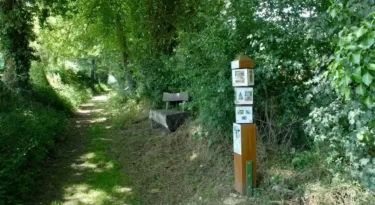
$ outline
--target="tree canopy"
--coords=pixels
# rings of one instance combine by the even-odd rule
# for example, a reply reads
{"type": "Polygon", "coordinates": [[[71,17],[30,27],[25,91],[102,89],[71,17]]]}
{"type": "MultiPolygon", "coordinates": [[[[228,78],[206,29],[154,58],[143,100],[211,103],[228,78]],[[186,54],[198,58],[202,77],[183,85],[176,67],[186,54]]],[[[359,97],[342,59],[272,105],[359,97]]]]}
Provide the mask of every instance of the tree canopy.
{"type": "MultiPolygon", "coordinates": [[[[136,1],[128,0],[0,0],[0,70],[2,82],[0,86],[12,93],[31,93],[36,91],[35,82],[42,82],[47,86],[65,82],[77,82],[82,78],[90,78],[92,85],[98,81],[106,82],[108,75],[115,76],[117,84],[113,85],[113,89],[124,95],[126,99],[149,100],[152,107],[160,107],[162,93],[187,91],[193,99],[187,105],[193,119],[202,126],[202,131],[195,133],[200,137],[209,139],[214,144],[224,140],[230,143],[234,116],[232,100],[234,93],[231,83],[230,61],[240,54],[248,55],[255,60],[255,114],[258,130],[266,142],[302,148],[323,150],[328,155],[327,162],[338,173],[349,173],[367,187],[375,191],[375,160],[374,133],[375,55],[374,48],[375,38],[374,19],[374,0],[240,0],[140,0],[136,1]]],[[[67,96],[75,91],[83,92],[85,84],[79,84],[62,95],[67,96]]]]}

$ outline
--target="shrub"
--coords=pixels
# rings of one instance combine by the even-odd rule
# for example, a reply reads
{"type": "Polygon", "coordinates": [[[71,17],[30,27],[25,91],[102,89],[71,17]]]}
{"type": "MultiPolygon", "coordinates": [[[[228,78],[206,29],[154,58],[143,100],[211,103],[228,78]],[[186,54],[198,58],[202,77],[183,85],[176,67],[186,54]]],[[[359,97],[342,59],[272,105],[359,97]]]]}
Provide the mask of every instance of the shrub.
{"type": "Polygon", "coordinates": [[[18,96],[15,96],[0,88],[0,141],[2,142],[0,146],[0,201],[9,204],[19,202],[26,198],[31,189],[40,168],[41,163],[48,152],[53,146],[54,142],[54,137],[60,134],[64,131],[66,122],[66,116],[52,109],[18,96]]]}
{"type": "Polygon", "coordinates": [[[44,63],[34,63],[30,71],[30,77],[32,82],[34,93],[35,99],[45,105],[50,106],[59,110],[69,111],[67,112],[73,113],[78,106],[80,104],[86,100],[91,96],[91,92],[86,84],[78,77],[76,72],[71,69],[67,68],[63,66],[51,65],[44,63]]]}
{"type": "Polygon", "coordinates": [[[368,8],[373,4],[366,1],[362,3],[356,3],[359,1],[337,1],[330,9],[330,14],[336,21],[340,31],[335,45],[336,50],[332,58],[332,62],[329,67],[329,71],[324,73],[317,77],[321,82],[315,87],[314,92],[319,99],[323,97],[322,93],[327,96],[330,101],[315,108],[310,114],[310,118],[306,123],[306,130],[315,140],[319,144],[330,149],[330,153],[327,162],[335,167],[331,170],[337,173],[349,172],[354,177],[360,180],[363,185],[375,191],[375,141],[374,137],[375,121],[373,117],[375,113],[374,95],[375,93],[375,82],[372,80],[375,75],[375,55],[374,48],[375,36],[374,15],[368,8]]]}
{"type": "Polygon", "coordinates": [[[310,110],[308,106],[303,103],[303,94],[310,88],[304,83],[313,77],[313,68],[318,67],[326,67],[328,63],[321,60],[331,53],[330,37],[324,29],[329,26],[322,23],[326,16],[327,3],[318,4],[305,4],[301,1],[290,3],[275,1],[268,3],[261,1],[233,1],[227,4],[222,1],[214,5],[209,2],[195,2],[196,6],[195,14],[185,22],[176,23],[178,43],[171,54],[159,51],[158,55],[148,56],[149,42],[145,40],[135,44],[133,49],[141,54],[132,56],[130,68],[135,70],[140,92],[151,99],[155,106],[160,106],[162,93],[167,91],[171,92],[188,91],[192,101],[188,102],[189,111],[204,125],[205,131],[210,131],[210,135],[231,138],[231,127],[234,120],[233,88],[231,84],[231,75],[230,62],[240,54],[245,54],[254,59],[256,65],[255,70],[255,116],[259,129],[270,142],[288,144],[292,142],[303,144],[307,141],[302,128],[302,122],[307,117],[310,110]],[[315,16],[307,19],[301,15],[306,11],[317,11],[315,16]],[[285,12],[286,7],[293,7],[290,12],[285,12]],[[278,15],[282,15],[282,20],[278,20],[278,15]],[[193,29],[186,29],[194,25],[193,29]],[[147,45],[140,46],[143,43],[147,45]]]}

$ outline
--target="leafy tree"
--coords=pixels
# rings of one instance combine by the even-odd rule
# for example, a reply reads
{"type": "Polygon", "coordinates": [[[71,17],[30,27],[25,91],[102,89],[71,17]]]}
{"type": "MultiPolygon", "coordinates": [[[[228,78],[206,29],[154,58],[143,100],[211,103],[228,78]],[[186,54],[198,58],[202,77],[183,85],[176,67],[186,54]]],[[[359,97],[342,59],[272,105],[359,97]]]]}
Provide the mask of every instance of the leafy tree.
{"type": "Polygon", "coordinates": [[[326,82],[319,85],[318,90],[325,90],[329,97],[330,101],[321,107],[316,107],[310,115],[312,118],[307,121],[307,131],[315,138],[316,142],[329,142],[329,154],[328,162],[332,164],[336,167],[335,172],[342,173],[350,172],[353,177],[360,179],[363,184],[373,190],[375,190],[375,173],[373,168],[375,164],[374,130],[375,126],[375,122],[373,118],[374,112],[374,104],[375,84],[373,81],[375,67],[374,48],[375,37],[373,5],[373,1],[361,1],[335,1],[328,12],[336,23],[336,29],[340,30],[337,35],[334,42],[335,51],[328,71],[319,76],[320,80],[326,82]]]}
{"type": "Polygon", "coordinates": [[[35,35],[33,31],[33,17],[38,16],[42,23],[42,25],[48,15],[52,12],[64,12],[68,7],[67,1],[63,0],[54,1],[50,0],[30,0],[26,1],[22,0],[2,0],[0,3],[0,21],[3,26],[0,33],[1,44],[0,48],[5,55],[6,61],[6,71],[2,79],[9,88],[14,88],[18,90],[23,89],[30,89],[29,78],[29,72],[31,64],[31,61],[36,59],[34,51],[30,46],[30,42],[35,40],[35,35]]]}

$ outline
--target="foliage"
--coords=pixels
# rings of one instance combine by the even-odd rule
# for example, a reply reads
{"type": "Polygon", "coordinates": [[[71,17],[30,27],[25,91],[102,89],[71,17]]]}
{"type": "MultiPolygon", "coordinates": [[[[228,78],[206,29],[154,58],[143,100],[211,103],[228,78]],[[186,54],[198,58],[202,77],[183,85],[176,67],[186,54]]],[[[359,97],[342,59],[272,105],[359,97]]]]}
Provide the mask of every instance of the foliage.
{"type": "Polygon", "coordinates": [[[5,165],[0,167],[0,179],[2,182],[0,186],[0,203],[10,204],[25,201],[27,201],[34,182],[39,173],[42,162],[49,152],[53,147],[54,143],[65,130],[65,126],[67,122],[67,117],[66,112],[70,114],[74,112],[78,105],[88,98],[90,94],[85,83],[78,78],[76,73],[71,69],[58,67],[54,71],[41,63],[34,63],[30,71],[31,83],[31,93],[27,95],[23,95],[15,94],[0,83],[0,139],[3,143],[0,147],[0,164],[5,165]]]}
{"type": "Polygon", "coordinates": [[[349,171],[353,177],[358,178],[368,188],[375,190],[375,176],[374,167],[375,163],[374,154],[375,147],[374,140],[374,101],[373,97],[375,92],[373,78],[374,74],[374,57],[373,46],[375,37],[374,16],[370,7],[372,1],[337,1],[329,10],[330,15],[337,21],[337,27],[341,30],[338,34],[334,45],[336,49],[329,67],[329,71],[322,74],[317,78],[324,82],[317,86],[316,94],[320,97],[319,91],[328,97],[329,101],[315,108],[310,114],[311,119],[306,122],[307,130],[311,136],[314,136],[315,141],[319,143],[328,141],[330,152],[327,162],[337,167],[331,171],[338,172],[349,171]],[[334,92],[330,91],[331,87],[334,92]]]}
{"type": "Polygon", "coordinates": [[[33,51],[29,44],[29,40],[32,40],[36,37],[33,35],[31,22],[32,18],[31,12],[27,10],[26,1],[11,1],[7,0],[2,3],[1,6],[0,20],[2,25],[6,25],[1,28],[1,49],[4,53],[7,59],[7,65],[8,69],[2,80],[10,87],[21,88],[26,88],[27,90],[29,77],[28,72],[31,62],[34,58],[33,51]]]}
{"type": "MultiPolygon", "coordinates": [[[[161,105],[161,92],[169,92],[188,91],[192,99],[189,104],[190,110],[213,136],[223,135],[230,139],[231,125],[234,119],[232,98],[233,92],[229,63],[239,54],[246,54],[253,58],[256,64],[255,109],[257,122],[262,133],[271,141],[278,143],[303,142],[302,120],[309,114],[309,108],[303,101],[303,93],[310,88],[305,82],[313,76],[315,68],[325,67],[330,53],[330,36],[328,28],[329,24],[324,21],[329,1],[312,1],[307,3],[303,1],[284,2],[276,1],[244,1],[229,1],[208,2],[187,1],[178,3],[167,13],[173,13],[165,24],[160,24],[159,20],[154,20],[149,16],[156,8],[141,4],[138,12],[133,14],[139,23],[133,27],[132,40],[130,47],[132,52],[130,68],[134,70],[139,92],[144,96],[149,97],[156,107],[161,105]],[[174,46],[173,52],[167,52],[154,46],[153,42],[161,40],[152,36],[147,36],[148,32],[153,32],[149,24],[160,25],[160,29],[166,29],[163,33],[170,32],[171,39],[168,44],[162,47],[174,46]],[[186,10],[183,14],[177,13],[181,10],[186,10]],[[306,11],[312,12],[306,15],[306,11]]],[[[166,1],[158,1],[160,5],[166,1]]]]}
{"type": "MultiPolygon", "coordinates": [[[[375,154],[374,125],[375,63],[374,48],[375,38],[373,0],[307,0],[238,0],[154,0],[124,1],[118,0],[56,1],[46,0],[14,1],[6,0],[1,4],[0,20],[5,26],[0,29],[1,56],[5,69],[2,79],[8,88],[14,86],[13,94],[24,89],[31,91],[33,99],[50,108],[71,112],[92,93],[102,89],[100,82],[106,80],[108,75],[114,76],[117,82],[113,88],[119,93],[111,101],[116,107],[128,101],[128,105],[113,112],[125,111],[137,115],[143,114],[138,104],[139,99],[150,101],[152,107],[162,107],[162,93],[187,91],[191,98],[187,109],[203,128],[199,136],[209,136],[213,142],[231,139],[231,128],[234,117],[233,88],[231,84],[230,62],[240,54],[248,55],[255,60],[255,119],[260,134],[268,143],[311,147],[313,138],[321,151],[331,150],[327,162],[338,166],[330,166],[332,172],[351,171],[354,177],[359,177],[364,184],[375,191],[375,154]],[[99,76],[99,84],[93,85],[96,81],[95,76],[99,76]],[[38,56],[39,62],[33,62],[38,56]]],[[[296,170],[303,169],[317,157],[309,152],[300,152],[291,163],[296,170]]],[[[16,105],[9,108],[7,112],[14,113],[14,119],[22,113],[16,105]]],[[[21,104],[39,113],[38,103],[21,104]]],[[[130,120],[130,116],[124,115],[116,121],[130,120]]],[[[41,118],[50,113],[41,113],[41,118]]]]}
{"type": "Polygon", "coordinates": [[[42,24],[50,13],[60,13],[64,12],[69,4],[64,0],[53,1],[49,0],[33,0],[29,1],[13,0],[5,0],[0,3],[0,21],[2,25],[0,35],[0,49],[5,56],[7,63],[7,69],[2,79],[8,87],[17,91],[30,89],[29,80],[29,72],[31,65],[31,61],[36,59],[34,49],[30,46],[30,42],[35,40],[35,35],[33,31],[33,17],[38,16],[42,24]]]}
{"type": "Polygon", "coordinates": [[[33,89],[34,99],[39,102],[49,107],[52,107],[58,110],[67,111],[72,112],[70,111],[74,111],[74,106],[68,102],[72,100],[62,99],[56,91],[49,83],[46,74],[46,72],[42,66],[42,65],[38,64],[34,64],[31,69],[30,71],[31,83],[33,87],[33,89]]]}
{"type": "Polygon", "coordinates": [[[15,96],[5,89],[0,87],[0,138],[1,142],[0,149],[0,164],[2,165],[0,169],[0,179],[2,183],[0,185],[0,204],[11,204],[24,200],[32,189],[36,177],[44,158],[53,146],[55,140],[54,137],[60,134],[64,131],[66,120],[66,116],[62,113],[57,112],[38,103],[32,102],[19,96],[15,96]]]}

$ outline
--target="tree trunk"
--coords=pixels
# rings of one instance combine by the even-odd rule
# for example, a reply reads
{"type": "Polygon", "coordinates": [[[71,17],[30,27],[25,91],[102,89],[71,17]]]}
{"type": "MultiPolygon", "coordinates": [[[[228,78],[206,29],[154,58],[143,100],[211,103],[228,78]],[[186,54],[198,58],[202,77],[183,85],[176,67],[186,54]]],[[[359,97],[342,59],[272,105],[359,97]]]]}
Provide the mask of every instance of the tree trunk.
{"type": "Polygon", "coordinates": [[[116,20],[116,33],[119,43],[120,49],[122,53],[122,65],[124,73],[124,79],[126,83],[128,89],[131,95],[134,91],[135,83],[133,77],[132,78],[132,73],[128,68],[128,50],[125,33],[123,27],[123,25],[121,21],[121,16],[118,14],[117,13],[116,20]]]}
{"type": "Polygon", "coordinates": [[[128,66],[128,58],[126,54],[127,53],[123,53],[122,58],[122,65],[124,72],[124,79],[127,83],[128,88],[131,94],[132,93],[134,92],[134,81],[132,77],[132,74],[128,68],[127,70],[128,66]]]}
{"type": "Polygon", "coordinates": [[[32,14],[29,12],[25,1],[21,0],[4,0],[0,5],[1,18],[0,19],[0,25],[9,25],[2,28],[0,34],[1,42],[1,46],[4,51],[7,62],[5,73],[7,79],[2,78],[6,86],[13,90],[29,90],[31,87],[29,81],[29,72],[31,65],[31,60],[35,59],[32,48],[29,46],[29,42],[34,39],[34,36],[32,28],[32,14]]]}
{"type": "Polygon", "coordinates": [[[97,82],[96,70],[95,59],[92,59],[91,62],[91,83],[93,84],[97,82]]]}

